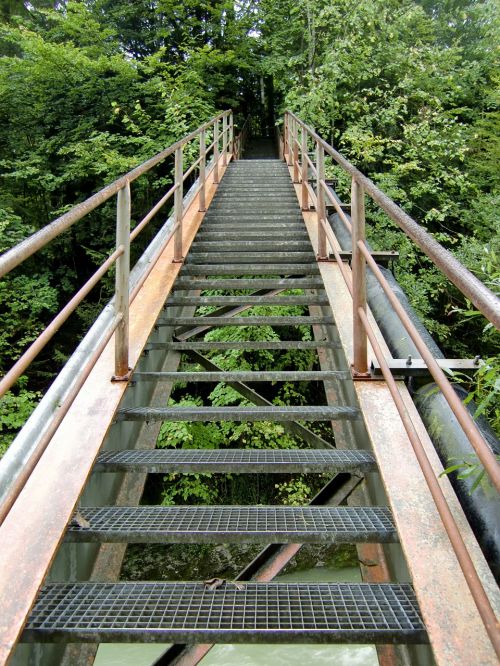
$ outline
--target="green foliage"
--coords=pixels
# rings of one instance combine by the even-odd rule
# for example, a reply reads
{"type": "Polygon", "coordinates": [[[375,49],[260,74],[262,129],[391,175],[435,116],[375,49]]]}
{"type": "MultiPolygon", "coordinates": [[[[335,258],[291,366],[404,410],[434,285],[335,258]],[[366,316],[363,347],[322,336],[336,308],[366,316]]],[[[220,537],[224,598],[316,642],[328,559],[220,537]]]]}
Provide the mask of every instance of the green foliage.
{"type": "Polygon", "coordinates": [[[5,453],[8,447],[14,438],[16,431],[23,426],[26,421],[35,407],[41,395],[39,392],[30,391],[25,388],[26,382],[26,377],[21,377],[16,392],[10,391],[5,394],[0,400],[0,458],[5,453]]]}
{"type": "MultiPolygon", "coordinates": [[[[472,483],[468,491],[470,495],[480,487],[487,494],[494,494],[495,491],[491,482],[486,474],[484,467],[475,454],[473,454],[463,459],[451,458],[450,461],[456,461],[442,472],[440,476],[456,473],[457,479],[469,479],[472,483]]],[[[500,456],[496,456],[497,461],[500,462],[500,456]]]]}

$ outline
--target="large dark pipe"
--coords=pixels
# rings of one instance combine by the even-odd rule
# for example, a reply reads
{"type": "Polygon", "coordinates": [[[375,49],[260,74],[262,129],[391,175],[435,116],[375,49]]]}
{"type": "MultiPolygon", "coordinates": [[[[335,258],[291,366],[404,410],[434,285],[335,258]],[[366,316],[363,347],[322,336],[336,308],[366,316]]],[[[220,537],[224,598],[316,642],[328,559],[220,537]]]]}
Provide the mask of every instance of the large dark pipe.
{"type": "MultiPolygon", "coordinates": [[[[474,451],[447,402],[434,383],[418,387],[410,380],[409,385],[414,401],[444,467],[450,466],[464,459],[475,459],[474,451]]],[[[496,579],[500,580],[500,499],[493,489],[489,490],[481,485],[471,493],[474,478],[458,479],[457,473],[451,473],[450,480],[472,528],[496,579]]],[[[368,267],[366,279],[368,303],[394,358],[420,358],[420,354],[411,340],[373,273],[368,267]]],[[[389,270],[380,267],[391,287],[427,345],[436,358],[444,358],[442,352],[413,309],[399,284],[389,270]]],[[[351,251],[351,236],[337,214],[328,219],[343,250],[351,251]]],[[[478,419],[477,426],[495,454],[500,454],[500,443],[485,419],[478,419]]],[[[463,400],[468,394],[462,387],[454,385],[455,390],[463,400]]],[[[471,401],[467,406],[472,416],[477,408],[471,401]]]]}

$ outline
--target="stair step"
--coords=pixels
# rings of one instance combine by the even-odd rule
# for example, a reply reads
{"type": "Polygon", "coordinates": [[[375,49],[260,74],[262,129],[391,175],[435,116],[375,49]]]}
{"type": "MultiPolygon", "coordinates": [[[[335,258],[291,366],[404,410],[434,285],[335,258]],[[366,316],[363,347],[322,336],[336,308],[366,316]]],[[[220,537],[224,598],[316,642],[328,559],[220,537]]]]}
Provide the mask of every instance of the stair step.
{"type": "Polygon", "coordinates": [[[385,543],[397,541],[397,533],[389,510],[384,507],[339,507],[319,506],[303,507],[281,506],[212,506],[199,506],[80,507],[80,513],[91,527],[69,526],[66,535],[67,541],[90,542],[164,543],[242,543],[364,543],[370,542],[385,543]]]}
{"type": "Polygon", "coordinates": [[[237,253],[248,250],[263,252],[276,251],[280,248],[290,251],[302,251],[312,253],[312,247],[310,241],[298,240],[291,240],[280,235],[274,239],[268,240],[245,240],[243,239],[224,241],[217,239],[213,241],[195,240],[191,247],[191,252],[200,253],[198,252],[237,253]]]}
{"type": "Polygon", "coordinates": [[[156,449],[152,450],[137,450],[107,451],[99,454],[93,472],[115,472],[182,473],[292,473],[355,472],[363,474],[377,471],[377,466],[373,454],[368,451],[331,449],[271,449],[267,450],[259,449],[156,449]]]}
{"type": "Polygon", "coordinates": [[[315,349],[322,348],[336,349],[341,347],[339,343],[328,341],[245,341],[237,340],[239,341],[217,342],[196,341],[190,342],[183,341],[175,342],[159,342],[149,343],[146,348],[148,350],[163,349],[179,351],[186,351],[190,350],[197,351],[230,350],[237,349],[249,351],[264,350],[276,350],[280,351],[293,350],[315,349]]]}
{"type": "Polygon", "coordinates": [[[275,279],[267,278],[242,279],[238,278],[226,279],[207,279],[194,277],[188,278],[178,278],[174,285],[175,291],[180,290],[212,290],[216,289],[227,290],[260,289],[276,289],[280,288],[287,289],[323,289],[323,279],[319,276],[315,278],[291,278],[275,279]]]}
{"type": "Polygon", "coordinates": [[[226,222],[216,221],[205,222],[200,231],[212,233],[236,233],[249,231],[253,233],[261,232],[278,234],[299,233],[304,233],[304,225],[302,221],[296,223],[287,221],[265,221],[263,222],[252,220],[241,219],[226,222]]]}
{"type": "Polygon", "coordinates": [[[232,264],[240,263],[244,264],[249,263],[285,263],[311,261],[315,261],[315,256],[312,249],[307,252],[243,252],[227,252],[223,253],[217,252],[193,252],[188,255],[186,259],[186,263],[196,263],[221,264],[222,261],[232,264]]]}
{"type": "Polygon", "coordinates": [[[223,317],[202,316],[198,317],[189,317],[161,318],[156,321],[158,326],[215,326],[291,326],[321,324],[334,324],[333,318],[328,316],[258,316],[236,317],[223,317]]]}
{"type": "Polygon", "coordinates": [[[241,589],[229,582],[216,589],[209,589],[202,583],[138,582],[113,583],[92,583],[50,584],[43,588],[29,618],[22,637],[22,641],[43,642],[55,641],[76,642],[147,642],[183,643],[244,642],[281,643],[286,642],[309,643],[327,642],[372,643],[422,643],[428,641],[413,589],[410,584],[294,583],[244,583],[241,589]]]}
{"type": "MultiPolygon", "coordinates": [[[[249,231],[242,229],[236,231],[220,230],[211,230],[207,227],[199,230],[196,236],[196,243],[199,240],[204,242],[209,241],[229,241],[233,240],[238,241],[252,241],[252,239],[256,239],[260,241],[271,241],[274,239],[282,241],[283,237],[283,232],[263,229],[249,231]]],[[[291,231],[287,231],[287,239],[290,241],[304,241],[310,244],[309,237],[305,230],[291,231]]]]}
{"type": "Polygon", "coordinates": [[[135,372],[132,377],[133,381],[164,381],[187,382],[275,382],[326,381],[340,379],[345,380],[353,378],[349,371],[254,371],[186,372],[135,372]]]}
{"type": "Polygon", "coordinates": [[[116,421],[189,421],[212,422],[224,421],[245,422],[265,421],[270,422],[293,421],[299,420],[310,421],[333,420],[356,420],[359,416],[359,410],[353,407],[337,406],[291,406],[287,407],[267,406],[219,407],[175,407],[160,408],[146,407],[124,408],[117,411],[116,421]]]}
{"type": "Polygon", "coordinates": [[[253,214],[261,214],[273,212],[283,214],[296,213],[300,210],[297,201],[283,201],[267,202],[258,206],[254,206],[252,202],[236,201],[231,203],[214,199],[210,205],[210,210],[215,211],[223,209],[234,214],[251,210],[253,214]]]}
{"type": "Polygon", "coordinates": [[[246,264],[228,264],[222,265],[207,264],[203,265],[189,264],[183,266],[182,271],[182,275],[235,275],[239,276],[260,275],[300,275],[319,274],[319,269],[317,264],[312,262],[304,264],[284,264],[274,265],[257,263],[248,265],[246,264]]]}
{"type": "Polygon", "coordinates": [[[237,222],[243,221],[252,221],[255,223],[259,221],[270,223],[275,222],[279,222],[283,224],[300,224],[304,229],[304,221],[301,213],[297,210],[290,213],[281,214],[250,211],[242,212],[236,214],[232,211],[221,210],[216,212],[209,209],[206,214],[203,224],[204,226],[208,223],[223,223],[229,220],[233,220],[237,222]]]}
{"type": "Polygon", "coordinates": [[[280,307],[294,305],[328,305],[330,300],[324,295],[319,295],[314,294],[310,295],[287,296],[271,295],[254,296],[250,295],[222,296],[175,296],[170,298],[167,302],[167,306],[203,305],[210,306],[243,305],[271,305],[280,307]]]}

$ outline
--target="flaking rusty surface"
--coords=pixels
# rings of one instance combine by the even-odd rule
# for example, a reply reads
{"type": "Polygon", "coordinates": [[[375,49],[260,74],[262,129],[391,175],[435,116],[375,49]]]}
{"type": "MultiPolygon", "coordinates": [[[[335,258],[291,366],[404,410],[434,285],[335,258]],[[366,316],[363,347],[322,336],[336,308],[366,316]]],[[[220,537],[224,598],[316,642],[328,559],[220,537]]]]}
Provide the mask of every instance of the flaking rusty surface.
{"type": "MultiPolygon", "coordinates": [[[[112,340],[108,345],[8,515],[0,528],[0,597],[2,604],[0,619],[0,664],[6,664],[19,637],[26,619],[55,555],[97,454],[113,420],[114,414],[127,387],[127,383],[112,383],[110,379],[114,371],[114,344],[112,340]]],[[[174,243],[170,243],[161,256],[130,308],[130,366],[136,365],[166,298],[182,265],[172,263],[174,243]]],[[[183,223],[185,234],[183,249],[185,255],[205,214],[197,212],[198,197],[194,198],[185,215],[183,223]]],[[[207,178],[207,203],[211,201],[217,187],[207,178]]],[[[220,175],[226,169],[220,165],[220,175]]]]}

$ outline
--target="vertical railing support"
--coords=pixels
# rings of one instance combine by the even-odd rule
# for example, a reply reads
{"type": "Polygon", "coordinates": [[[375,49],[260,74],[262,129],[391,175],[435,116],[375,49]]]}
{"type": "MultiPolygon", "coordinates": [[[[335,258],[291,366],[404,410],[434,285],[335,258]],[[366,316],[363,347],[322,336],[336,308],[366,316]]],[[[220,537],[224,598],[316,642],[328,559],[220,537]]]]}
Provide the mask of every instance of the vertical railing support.
{"type": "Polygon", "coordinates": [[[200,160],[199,173],[200,190],[199,195],[199,212],[205,212],[206,208],[205,194],[206,190],[205,180],[206,178],[206,136],[204,128],[200,133],[199,144],[199,156],[200,160]]]}
{"type": "Polygon", "coordinates": [[[229,152],[233,157],[234,159],[234,117],[232,112],[231,111],[229,118],[229,152]]]}
{"type": "Polygon", "coordinates": [[[115,314],[121,318],[115,333],[115,373],[111,381],[126,381],[130,378],[129,359],[129,284],[130,262],[130,229],[131,207],[131,195],[130,184],[128,180],[125,186],[118,191],[117,198],[116,241],[116,248],[123,247],[123,253],[117,258],[115,278],[115,314]]]}
{"type": "Polygon", "coordinates": [[[182,250],[182,238],[183,194],[183,150],[181,146],[175,150],[175,184],[176,188],[174,198],[174,209],[176,230],[174,237],[174,254],[173,263],[182,263],[183,259],[182,250]]]}
{"type": "Polygon", "coordinates": [[[354,377],[370,377],[368,370],[367,347],[367,336],[359,314],[360,307],[366,314],[366,264],[365,259],[358,246],[359,241],[365,243],[365,216],[364,189],[353,176],[351,188],[351,211],[352,233],[352,272],[353,294],[353,357],[352,372],[354,377]]]}
{"type": "Polygon", "coordinates": [[[293,126],[294,122],[293,118],[289,116],[288,119],[288,165],[291,166],[293,162],[293,126]]]}
{"type": "Polygon", "coordinates": [[[213,148],[214,159],[213,182],[218,185],[219,182],[219,173],[218,169],[219,155],[219,122],[217,119],[214,123],[214,150],[213,148]]]}
{"type": "Polygon", "coordinates": [[[325,197],[322,182],[325,178],[324,148],[321,144],[317,143],[317,148],[316,153],[317,157],[316,164],[317,173],[316,182],[317,212],[318,252],[317,259],[320,261],[328,260],[326,237],[326,233],[323,225],[323,221],[326,221],[326,212],[325,197]]]}
{"type": "Polygon", "coordinates": [[[228,131],[227,117],[225,114],[223,117],[222,144],[222,165],[227,167],[227,129],[228,131]]]}
{"type": "Polygon", "coordinates": [[[299,158],[298,135],[298,124],[295,120],[293,127],[293,147],[292,151],[293,159],[293,183],[299,183],[299,158]]]}
{"type": "Polygon", "coordinates": [[[308,164],[307,157],[308,143],[307,130],[302,126],[301,137],[301,178],[302,182],[301,195],[301,205],[303,211],[308,211],[309,209],[308,177],[308,164]]]}
{"type": "Polygon", "coordinates": [[[288,113],[285,112],[284,119],[283,142],[283,158],[286,162],[286,156],[288,153],[288,133],[289,129],[288,128],[289,118],[288,113]]]}

